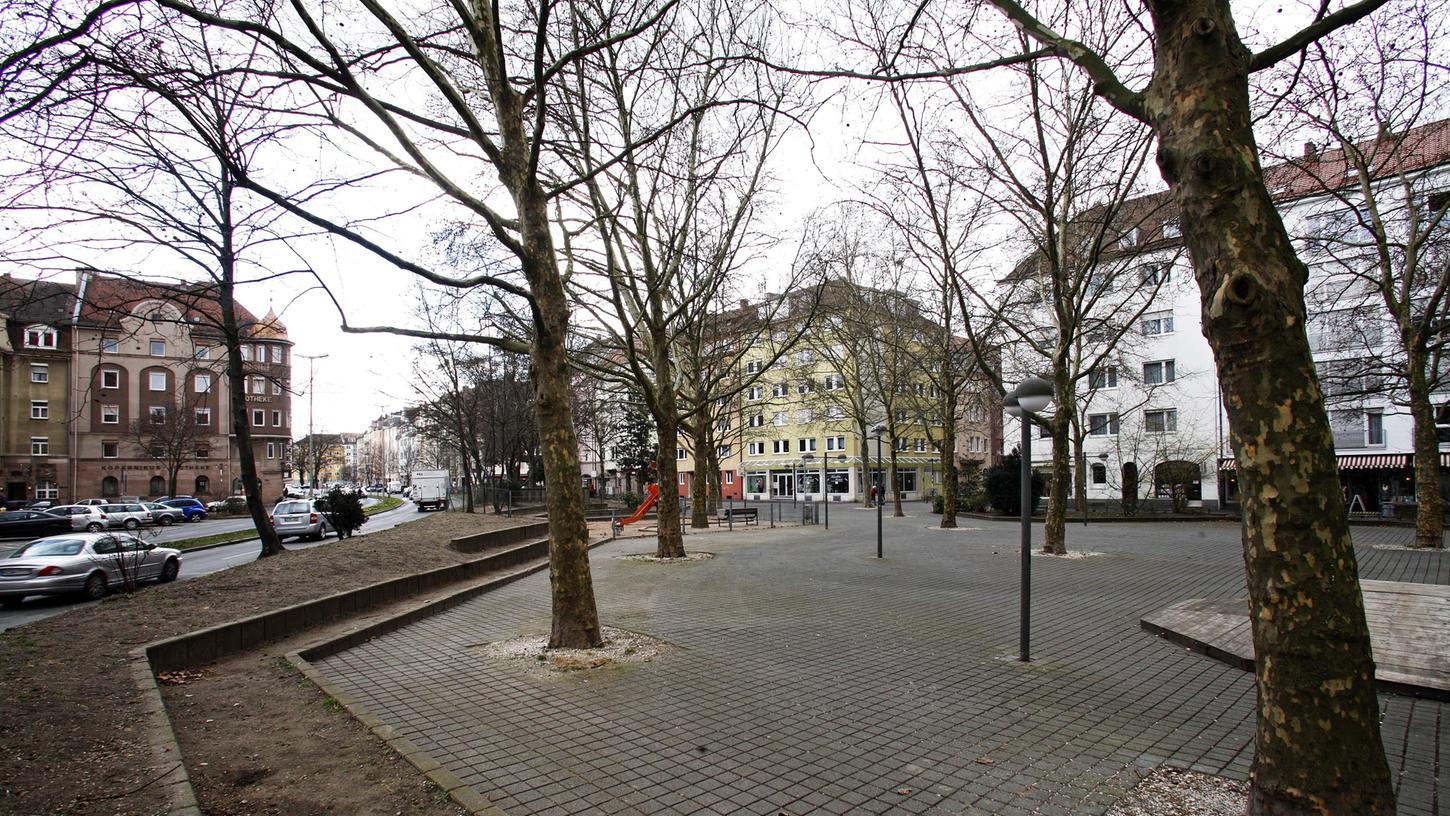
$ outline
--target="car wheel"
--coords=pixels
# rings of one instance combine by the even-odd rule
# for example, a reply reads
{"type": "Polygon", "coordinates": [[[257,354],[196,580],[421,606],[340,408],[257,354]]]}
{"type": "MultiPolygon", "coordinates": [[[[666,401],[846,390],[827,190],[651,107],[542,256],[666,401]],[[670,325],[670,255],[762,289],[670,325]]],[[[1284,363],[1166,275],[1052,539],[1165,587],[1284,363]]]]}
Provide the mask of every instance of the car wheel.
{"type": "Polygon", "coordinates": [[[174,520],[168,515],[164,515],[158,519],[158,523],[162,526],[170,526],[174,520]]]}
{"type": "Polygon", "coordinates": [[[171,558],[166,561],[159,577],[160,583],[168,583],[176,580],[179,573],[179,563],[177,559],[171,558]]]}
{"type": "Polygon", "coordinates": [[[124,520],[124,525],[125,529],[134,531],[140,527],[140,522],[133,518],[124,520]]]}
{"type": "Polygon", "coordinates": [[[84,596],[91,600],[98,600],[105,596],[107,589],[107,581],[104,575],[99,572],[91,574],[87,579],[84,585],[83,592],[84,596]]]}
{"type": "Polygon", "coordinates": [[[103,530],[104,526],[97,522],[92,522],[87,524],[85,529],[89,532],[99,532],[103,530]]]}
{"type": "Polygon", "coordinates": [[[205,516],[199,513],[190,517],[189,520],[194,523],[199,523],[204,520],[205,516]]]}

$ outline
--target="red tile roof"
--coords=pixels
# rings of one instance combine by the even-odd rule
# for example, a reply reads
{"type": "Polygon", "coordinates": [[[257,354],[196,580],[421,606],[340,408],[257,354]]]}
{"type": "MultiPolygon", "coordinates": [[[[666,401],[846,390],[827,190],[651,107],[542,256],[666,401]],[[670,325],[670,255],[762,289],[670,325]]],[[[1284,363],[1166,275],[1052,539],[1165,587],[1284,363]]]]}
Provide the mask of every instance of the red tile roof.
{"type": "MultiPolygon", "coordinates": [[[[166,282],[150,281],[96,272],[85,272],[80,287],[80,306],[77,325],[107,329],[117,327],[123,317],[132,314],[137,307],[152,301],[164,301],[177,308],[183,317],[203,330],[219,331],[222,324],[221,306],[217,299],[218,285],[213,283],[166,282]]],[[[256,334],[270,339],[276,336],[280,321],[270,326],[262,321],[240,304],[236,303],[236,318],[244,335],[256,334]]]]}

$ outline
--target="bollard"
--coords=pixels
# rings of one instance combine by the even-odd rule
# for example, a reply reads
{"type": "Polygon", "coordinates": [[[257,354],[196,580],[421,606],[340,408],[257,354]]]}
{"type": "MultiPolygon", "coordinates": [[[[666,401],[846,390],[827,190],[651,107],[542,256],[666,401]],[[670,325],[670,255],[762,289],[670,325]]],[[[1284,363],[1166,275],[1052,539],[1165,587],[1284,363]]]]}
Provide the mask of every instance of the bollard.
{"type": "Polygon", "coordinates": [[[727,530],[733,532],[733,496],[727,503],[727,530]]]}

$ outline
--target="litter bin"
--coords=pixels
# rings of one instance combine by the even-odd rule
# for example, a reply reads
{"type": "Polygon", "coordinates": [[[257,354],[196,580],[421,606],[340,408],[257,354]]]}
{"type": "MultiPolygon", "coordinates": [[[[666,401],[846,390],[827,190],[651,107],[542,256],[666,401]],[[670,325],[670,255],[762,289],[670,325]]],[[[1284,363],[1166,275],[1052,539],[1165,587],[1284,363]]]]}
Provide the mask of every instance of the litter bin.
{"type": "Polygon", "coordinates": [[[816,506],[811,503],[802,504],[802,525],[813,525],[817,523],[816,516],[816,506]]]}

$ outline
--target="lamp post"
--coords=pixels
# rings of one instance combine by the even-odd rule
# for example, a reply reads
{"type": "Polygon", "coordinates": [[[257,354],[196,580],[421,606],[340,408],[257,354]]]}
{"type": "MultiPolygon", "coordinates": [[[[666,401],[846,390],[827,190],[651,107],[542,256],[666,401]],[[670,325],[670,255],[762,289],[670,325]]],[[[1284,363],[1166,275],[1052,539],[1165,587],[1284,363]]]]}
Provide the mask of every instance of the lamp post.
{"type": "Polygon", "coordinates": [[[876,498],[877,520],[877,555],[878,559],[883,557],[882,522],[882,505],[884,501],[884,487],[881,483],[881,451],[882,437],[886,429],[884,425],[878,425],[873,428],[873,436],[876,442],[876,457],[877,471],[875,480],[878,486],[876,498]]]}
{"type": "Polygon", "coordinates": [[[1004,396],[1003,405],[1008,414],[1020,420],[1022,430],[1020,491],[1021,521],[1020,609],[1019,628],[1019,660],[1027,663],[1030,659],[1031,537],[1031,426],[1036,414],[1044,410],[1051,404],[1054,392],[1052,384],[1042,378],[1029,377],[1015,389],[1004,396]]]}

